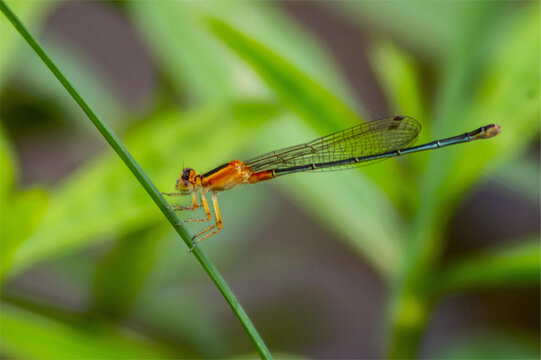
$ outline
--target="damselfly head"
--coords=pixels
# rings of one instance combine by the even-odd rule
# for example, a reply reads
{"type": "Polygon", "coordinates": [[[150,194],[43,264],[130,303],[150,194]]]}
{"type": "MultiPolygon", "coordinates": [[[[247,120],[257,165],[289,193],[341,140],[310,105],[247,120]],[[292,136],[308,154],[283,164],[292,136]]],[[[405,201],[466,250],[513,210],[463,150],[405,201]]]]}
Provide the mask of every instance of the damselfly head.
{"type": "Polygon", "coordinates": [[[190,168],[184,168],[181,174],[180,175],[179,179],[177,179],[176,186],[175,186],[177,190],[188,193],[192,192],[196,189],[195,184],[196,186],[196,174],[194,170],[190,168]]]}

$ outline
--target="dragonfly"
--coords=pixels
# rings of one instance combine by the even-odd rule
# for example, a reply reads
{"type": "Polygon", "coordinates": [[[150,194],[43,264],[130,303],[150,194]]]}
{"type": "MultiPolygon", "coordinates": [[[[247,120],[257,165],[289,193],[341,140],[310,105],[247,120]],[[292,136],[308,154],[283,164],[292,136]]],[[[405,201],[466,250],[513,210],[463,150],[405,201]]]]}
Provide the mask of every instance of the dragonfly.
{"type": "Polygon", "coordinates": [[[421,129],[420,123],[412,117],[400,115],[363,123],[302,144],[266,153],[245,161],[237,160],[230,161],[202,174],[197,174],[193,168],[184,168],[176,182],[175,188],[178,192],[162,194],[169,196],[192,196],[191,206],[171,205],[175,211],[193,211],[203,206],[205,217],[183,220],[187,222],[210,222],[213,218],[205,195],[210,192],[215,222],[192,236],[192,252],[197,243],[219,232],[223,226],[217,198],[218,193],[246,184],[253,184],[289,174],[303,172],[332,171],[363,166],[394,157],[493,137],[500,133],[501,127],[496,124],[487,125],[466,133],[412,147],[421,129]]]}

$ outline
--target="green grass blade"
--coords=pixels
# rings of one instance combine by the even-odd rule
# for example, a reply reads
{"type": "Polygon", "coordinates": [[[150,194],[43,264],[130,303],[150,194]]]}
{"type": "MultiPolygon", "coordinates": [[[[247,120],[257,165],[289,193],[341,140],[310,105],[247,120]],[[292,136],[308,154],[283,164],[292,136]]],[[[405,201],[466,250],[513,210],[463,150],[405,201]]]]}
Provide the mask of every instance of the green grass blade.
{"type": "MultiPolygon", "coordinates": [[[[391,105],[392,113],[399,114],[410,114],[423,123],[423,132],[427,132],[428,109],[423,98],[420,71],[419,66],[414,56],[407,53],[390,41],[382,41],[375,42],[374,50],[370,55],[371,65],[374,70],[376,77],[381,85],[387,99],[391,105]]],[[[425,139],[419,139],[420,144],[425,139]]]]}
{"type": "Polygon", "coordinates": [[[453,21],[465,11],[468,2],[402,1],[342,1],[330,6],[330,2],[326,3],[330,10],[338,13],[362,28],[370,28],[374,29],[383,36],[394,39],[401,44],[405,44],[417,53],[435,60],[441,60],[448,54],[440,49],[452,46],[456,40],[457,32],[453,25],[453,21]]]}
{"type": "Polygon", "coordinates": [[[15,254],[31,233],[32,234],[41,222],[48,207],[48,194],[43,190],[39,188],[35,188],[21,192],[14,190],[9,198],[2,202],[3,205],[8,204],[9,211],[3,213],[0,219],[0,258],[0,284],[4,281],[11,266],[16,260],[15,254]]]}
{"type": "Polygon", "coordinates": [[[217,18],[209,17],[209,24],[215,35],[250,65],[275,92],[285,104],[308,123],[312,127],[323,134],[364,120],[358,116],[340,99],[329,90],[282,57],[259,42],[246,35],[227,23],[217,18]]]}
{"type": "MultiPolygon", "coordinates": [[[[429,110],[423,96],[423,89],[422,78],[419,65],[414,56],[406,52],[390,41],[380,40],[374,44],[373,50],[369,56],[373,70],[392,109],[391,113],[409,115],[415,117],[422,125],[422,130],[417,140],[418,145],[433,140],[430,135],[429,110]]],[[[404,169],[396,166],[388,167],[392,174],[383,173],[369,167],[365,170],[393,201],[396,207],[401,209],[402,213],[407,214],[415,211],[414,207],[419,196],[417,190],[415,178],[404,176],[404,169]],[[396,186],[396,179],[400,179],[402,186],[396,186]],[[403,191],[407,187],[410,191],[403,191]]],[[[413,157],[405,160],[420,173],[422,168],[418,157],[413,157]]]]}
{"type": "Polygon", "coordinates": [[[156,249],[160,243],[160,234],[169,228],[160,228],[158,232],[154,229],[141,232],[136,236],[122,237],[115,245],[112,251],[103,258],[99,263],[94,275],[93,288],[93,309],[99,313],[104,314],[111,318],[120,318],[130,311],[151,272],[153,266],[159,259],[156,253],[156,249]]]}
{"type": "MultiPolygon", "coordinates": [[[[0,73],[4,74],[0,79],[0,85],[4,86],[8,82],[10,77],[5,75],[9,73],[18,62],[17,57],[20,48],[23,44],[19,42],[19,36],[13,27],[7,22],[0,22],[0,30],[2,45],[2,50],[0,53],[0,73]]],[[[11,5],[13,9],[17,12],[19,18],[23,20],[29,29],[34,29],[59,5],[52,1],[13,1],[11,5]]]]}
{"type": "Polygon", "coordinates": [[[541,197],[541,189],[539,185],[541,182],[541,164],[532,158],[522,157],[500,169],[493,177],[496,182],[508,189],[528,199],[537,203],[541,197]]]}
{"type": "Polygon", "coordinates": [[[540,247],[538,239],[534,238],[527,242],[512,248],[488,251],[482,254],[470,257],[457,262],[446,269],[439,277],[435,285],[437,293],[446,293],[452,291],[462,291],[470,289],[491,288],[499,288],[503,286],[538,286],[541,272],[541,266],[540,247]]]}
{"type": "MultiPolygon", "coordinates": [[[[42,60],[79,105],[113,149],[137,179],[176,230],[188,247],[192,246],[190,237],[184,227],[177,225],[180,221],[163,197],[147,176],[113,132],[98,117],[49,57],[43,49],[11,10],[4,1],[0,1],[0,9],[21,35],[42,60]]],[[[253,343],[262,358],[271,358],[272,356],[242,307],[217,270],[201,250],[196,247],[194,251],[194,255],[225,298],[253,343]]]]}
{"type": "Polygon", "coordinates": [[[446,339],[447,344],[445,344],[439,349],[425,357],[435,360],[476,359],[506,360],[511,359],[535,360],[541,357],[538,337],[515,331],[510,331],[502,332],[497,329],[485,329],[481,330],[469,329],[450,339],[446,339]]]}
{"type": "Polygon", "coordinates": [[[192,2],[142,2],[136,1],[126,3],[131,16],[140,27],[144,39],[151,49],[159,68],[163,75],[178,93],[188,97],[189,102],[209,102],[218,103],[228,100],[233,92],[234,82],[230,77],[232,71],[223,69],[230,66],[229,62],[223,61],[217,67],[215,59],[223,56],[213,43],[213,39],[199,25],[199,15],[192,2]],[[187,87],[190,91],[186,92],[187,87]]]}
{"type": "Polygon", "coordinates": [[[104,322],[94,321],[89,324],[88,320],[80,321],[82,317],[70,314],[62,314],[64,317],[62,321],[38,312],[28,310],[14,304],[5,301],[1,303],[0,322],[2,330],[0,337],[4,357],[23,359],[27,358],[56,359],[169,359],[175,357],[185,357],[190,355],[180,353],[175,349],[152,340],[139,333],[134,333],[130,329],[120,327],[104,322]]]}

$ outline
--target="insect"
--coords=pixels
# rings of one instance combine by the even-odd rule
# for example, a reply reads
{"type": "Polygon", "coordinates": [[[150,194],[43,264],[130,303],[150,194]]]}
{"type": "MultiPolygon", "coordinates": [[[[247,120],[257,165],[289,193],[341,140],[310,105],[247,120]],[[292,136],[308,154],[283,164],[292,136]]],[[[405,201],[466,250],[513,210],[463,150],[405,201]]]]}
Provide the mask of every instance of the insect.
{"type": "Polygon", "coordinates": [[[205,195],[210,192],[215,218],[215,223],[195,234],[192,239],[193,243],[192,249],[199,242],[215,234],[222,229],[222,220],[218,205],[217,194],[243,184],[254,184],[288,174],[300,172],[330,171],[367,165],[390,158],[420,151],[429,150],[476,140],[494,137],[500,133],[501,127],[496,124],[487,125],[470,132],[412,147],[421,129],[419,122],[408,116],[395,116],[360,124],[314,140],[310,142],[270,152],[245,161],[233,160],[203,174],[198,174],[191,168],[184,168],[176,182],[176,193],[163,193],[169,196],[183,196],[192,195],[192,206],[171,205],[175,211],[194,210],[203,207],[206,216],[202,218],[188,219],[184,222],[207,222],[212,220],[211,212],[205,195]],[[197,196],[199,191],[199,201],[197,196]]]}

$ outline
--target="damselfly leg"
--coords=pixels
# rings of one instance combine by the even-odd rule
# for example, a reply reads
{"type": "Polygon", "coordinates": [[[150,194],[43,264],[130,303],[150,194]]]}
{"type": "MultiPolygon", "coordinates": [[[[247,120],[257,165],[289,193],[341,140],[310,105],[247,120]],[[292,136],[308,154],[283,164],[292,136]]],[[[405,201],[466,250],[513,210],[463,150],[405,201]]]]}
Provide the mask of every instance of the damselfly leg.
{"type": "Polygon", "coordinates": [[[212,200],[214,212],[216,220],[216,223],[202,230],[196,234],[192,237],[193,245],[190,250],[191,252],[196,244],[213,235],[220,231],[222,228],[222,222],[221,215],[219,209],[216,193],[212,192],[212,200]]]}
{"type": "MultiPolygon", "coordinates": [[[[216,193],[213,192],[211,196],[212,200],[213,208],[216,220],[215,224],[212,225],[198,232],[192,237],[193,245],[189,252],[191,252],[196,244],[205,239],[215,234],[222,229],[222,221],[217,198],[216,193]]],[[[193,211],[203,206],[206,216],[203,218],[191,218],[183,220],[183,222],[206,222],[212,220],[212,215],[206,199],[204,189],[201,189],[200,196],[200,204],[197,203],[197,197],[195,191],[192,195],[192,206],[171,205],[172,209],[176,211],[181,211],[188,210],[193,211]]],[[[163,195],[172,196],[185,196],[188,194],[176,193],[162,193],[163,195]]]]}
{"type": "MultiPolygon", "coordinates": [[[[192,196],[192,205],[190,206],[172,205],[171,207],[175,210],[195,210],[200,207],[204,205],[200,204],[197,204],[197,198],[195,193],[193,193],[192,196]]],[[[172,196],[176,196],[180,195],[181,196],[186,196],[186,194],[176,193],[162,193],[163,195],[172,196]]]]}
{"type": "MultiPolygon", "coordinates": [[[[189,218],[184,220],[184,222],[206,222],[211,220],[212,218],[210,210],[205,196],[204,189],[202,189],[200,193],[201,204],[198,204],[197,207],[199,207],[203,206],[206,216],[207,217],[201,218],[189,218]]],[[[196,202],[196,196],[194,192],[193,197],[193,201],[195,205],[196,202]]],[[[182,209],[177,209],[180,210],[184,210],[182,209]]]]}

